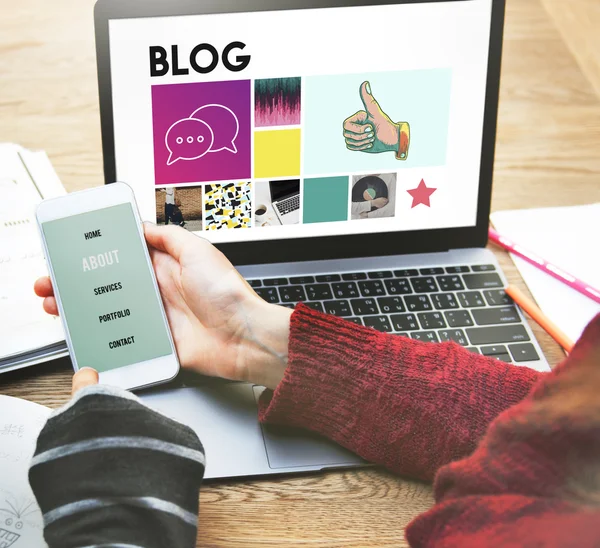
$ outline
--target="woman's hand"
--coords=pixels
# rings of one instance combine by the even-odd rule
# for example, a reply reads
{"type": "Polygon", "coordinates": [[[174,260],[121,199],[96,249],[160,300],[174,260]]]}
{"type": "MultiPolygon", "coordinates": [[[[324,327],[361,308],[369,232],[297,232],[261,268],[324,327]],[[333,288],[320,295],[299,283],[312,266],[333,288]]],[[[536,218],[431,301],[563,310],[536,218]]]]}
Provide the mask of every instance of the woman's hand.
{"type": "MultiPolygon", "coordinates": [[[[159,227],[145,222],[145,233],[161,294],[182,366],[202,374],[252,382],[274,389],[281,380],[286,367],[291,310],[264,302],[252,289],[223,254],[207,241],[178,227],[170,226],[159,227]]],[[[57,315],[58,311],[50,279],[45,277],[37,280],[34,288],[37,295],[45,298],[43,306],[47,313],[57,315]]]]}

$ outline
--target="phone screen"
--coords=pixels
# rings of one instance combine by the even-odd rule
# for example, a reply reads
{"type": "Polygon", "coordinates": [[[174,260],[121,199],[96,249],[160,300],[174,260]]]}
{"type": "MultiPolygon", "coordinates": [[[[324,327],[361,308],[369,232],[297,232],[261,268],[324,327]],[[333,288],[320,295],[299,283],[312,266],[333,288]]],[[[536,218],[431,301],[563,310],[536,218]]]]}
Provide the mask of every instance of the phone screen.
{"type": "Polygon", "coordinates": [[[169,335],[149,268],[131,204],[125,203],[48,222],[41,224],[70,336],[73,350],[79,368],[88,366],[102,372],[172,354],[169,335]]]}

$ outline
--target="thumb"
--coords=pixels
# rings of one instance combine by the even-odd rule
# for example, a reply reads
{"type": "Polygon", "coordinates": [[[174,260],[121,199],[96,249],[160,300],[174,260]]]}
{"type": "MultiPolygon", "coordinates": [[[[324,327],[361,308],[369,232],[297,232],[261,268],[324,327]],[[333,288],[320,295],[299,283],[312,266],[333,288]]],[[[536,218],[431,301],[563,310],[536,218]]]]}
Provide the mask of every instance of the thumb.
{"type": "Polygon", "coordinates": [[[144,232],[147,243],[154,248],[160,251],[167,253],[179,262],[185,246],[188,242],[188,238],[194,238],[194,236],[181,227],[169,226],[158,226],[152,223],[144,222],[144,232]]]}
{"type": "Polygon", "coordinates": [[[381,111],[380,107],[378,103],[371,93],[371,89],[369,81],[364,81],[360,88],[360,93],[364,108],[370,116],[374,116],[381,111]]]}
{"type": "Polygon", "coordinates": [[[88,386],[98,384],[99,378],[98,372],[93,369],[88,367],[84,367],[75,373],[72,382],[72,393],[73,395],[80,390],[88,386]]]}

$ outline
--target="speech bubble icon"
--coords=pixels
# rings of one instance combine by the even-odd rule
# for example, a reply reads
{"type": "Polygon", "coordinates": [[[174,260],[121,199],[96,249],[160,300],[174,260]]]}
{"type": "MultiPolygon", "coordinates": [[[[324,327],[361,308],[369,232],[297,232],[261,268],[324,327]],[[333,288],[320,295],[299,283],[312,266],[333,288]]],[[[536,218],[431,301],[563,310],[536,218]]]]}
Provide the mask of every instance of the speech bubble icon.
{"type": "Polygon", "coordinates": [[[168,129],[165,138],[165,143],[170,155],[166,163],[169,166],[180,160],[195,160],[201,158],[209,152],[214,142],[214,135],[210,126],[205,122],[201,120],[190,118],[186,118],[177,121],[168,129]]]}
{"type": "Polygon", "coordinates": [[[213,129],[214,135],[214,141],[209,152],[218,152],[224,150],[237,154],[237,148],[235,144],[239,131],[239,122],[237,117],[231,109],[223,105],[217,104],[210,104],[199,108],[190,115],[190,118],[204,121],[213,129]]]}

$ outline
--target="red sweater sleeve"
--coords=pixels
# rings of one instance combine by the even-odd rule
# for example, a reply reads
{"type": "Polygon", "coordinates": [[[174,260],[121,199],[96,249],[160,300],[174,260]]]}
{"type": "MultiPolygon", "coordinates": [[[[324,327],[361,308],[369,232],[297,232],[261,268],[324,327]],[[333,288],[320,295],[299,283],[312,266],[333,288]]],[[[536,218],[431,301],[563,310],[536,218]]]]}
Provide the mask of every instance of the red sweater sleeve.
{"type": "Polygon", "coordinates": [[[370,461],[384,465],[400,474],[428,479],[441,467],[435,481],[436,506],[409,524],[406,534],[411,546],[600,546],[600,393],[600,315],[593,323],[568,359],[553,374],[543,374],[473,355],[453,344],[434,345],[383,334],[319,314],[300,305],[292,317],[288,369],[275,392],[264,392],[260,404],[260,420],[310,428],[336,441],[370,461]]]}
{"type": "Polygon", "coordinates": [[[436,344],[422,343],[404,337],[389,335],[320,313],[300,305],[292,315],[288,366],[283,380],[274,392],[266,391],[261,399],[259,413],[262,421],[306,428],[319,432],[368,460],[407,476],[430,480],[441,466],[467,456],[472,452],[494,418],[524,398],[542,374],[526,368],[519,368],[471,353],[453,343],[436,344]]]}

